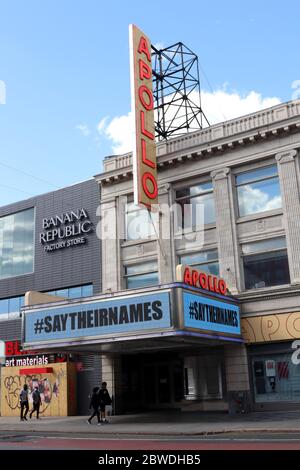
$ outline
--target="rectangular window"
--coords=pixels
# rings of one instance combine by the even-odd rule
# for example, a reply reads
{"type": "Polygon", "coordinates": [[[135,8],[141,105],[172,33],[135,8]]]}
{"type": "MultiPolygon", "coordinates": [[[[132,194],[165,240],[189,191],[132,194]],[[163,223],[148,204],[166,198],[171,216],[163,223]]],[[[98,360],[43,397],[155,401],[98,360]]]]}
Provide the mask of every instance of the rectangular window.
{"type": "Polygon", "coordinates": [[[156,236],[154,225],[156,227],[156,231],[158,231],[158,217],[157,213],[149,213],[148,209],[143,209],[137,206],[132,202],[126,204],[125,222],[126,230],[125,234],[126,240],[131,240],[148,239],[156,236]]]}
{"type": "Polygon", "coordinates": [[[0,279],[21,275],[33,272],[34,254],[34,209],[32,208],[27,210],[6,216],[0,218],[0,279]]]}
{"type": "Polygon", "coordinates": [[[279,238],[250,243],[242,245],[243,263],[244,267],[245,287],[246,289],[250,289],[288,284],[290,283],[290,279],[287,254],[285,238],[281,237],[279,238]]]}
{"type": "Polygon", "coordinates": [[[8,298],[4,299],[0,299],[0,314],[15,313],[19,312],[21,307],[24,305],[24,296],[20,296],[16,297],[8,298]]]}
{"type": "Polygon", "coordinates": [[[277,165],[273,165],[242,173],[236,176],[237,196],[238,200],[239,216],[244,216],[257,213],[278,209],[282,207],[280,188],[278,174],[277,165]]]}
{"type": "Polygon", "coordinates": [[[79,298],[93,295],[93,284],[88,284],[86,285],[78,286],[48,291],[47,293],[51,295],[55,295],[60,297],[71,298],[79,298]]]}
{"type": "Polygon", "coordinates": [[[202,228],[202,225],[215,223],[215,207],[212,182],[207,182],[186,188],[180,189],[176,191],[176,201],[181,208],[181,219],[178,223],[179,227],[186,229],[198,230],[202,228]]]}
{"type": "Polygon", "coordinates": [[[194,268],[208,273],[217,276],[219,276],[218,250],[216,249],[214,250],[204,251],[192,254],[182,255],[179,258],[180,264],[188,265],[194,267],[194,268]]]}
{"type": "Polygon", "coordinates": [[[126,288],[129,289],[150,286],[159,284],[158,270],[158,266],[156,261],[152,261],[129,266],[125,266],[125,270],[126,288]]]}

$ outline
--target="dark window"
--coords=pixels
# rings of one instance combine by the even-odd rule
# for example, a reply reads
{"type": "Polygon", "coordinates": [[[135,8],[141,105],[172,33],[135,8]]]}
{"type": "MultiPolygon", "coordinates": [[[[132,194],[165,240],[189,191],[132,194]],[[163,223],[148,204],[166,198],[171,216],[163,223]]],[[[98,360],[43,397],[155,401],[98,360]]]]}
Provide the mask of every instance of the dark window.
{"type": "Polygon", "coordinates": [[[245,288],[249,289],[289,284],[290,280],[287,252],[284,238],[277,238],[275,239],[267,240],[243,245],[242,249],[243,255],[244,272],[245,282],[245,288]]]}

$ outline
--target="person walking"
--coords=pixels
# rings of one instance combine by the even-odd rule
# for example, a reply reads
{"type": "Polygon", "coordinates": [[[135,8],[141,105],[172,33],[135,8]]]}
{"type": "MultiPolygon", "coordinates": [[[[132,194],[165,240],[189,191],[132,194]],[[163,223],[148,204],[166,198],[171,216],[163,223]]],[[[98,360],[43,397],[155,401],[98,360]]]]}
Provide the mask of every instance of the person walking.
{"type": "Polygon", "coordinates": [[[101,386],[101,388],[99,392],[100,415],[101,425],[102,423],[104,424],[109,422],[106,418],[106,405],[110,405],[113,403],[112,402],[111,398],[107,389],[107,383],[103,382],[101,386]]]}
{"type": "Polygon", "coordinates": [[[36,411],[36,418],[39,419],[39,413],[41,401],[41,398],[40,393],[37,386],[36,385],[35,389],[32,394],[33,404],[33,408],[29,416],[30,416],[30,420],[32,418],[32,414],[36,411]]]}
{"type": "Polygon", "coordinates": [[[96,416],[97,416],[98,422],[98,424],[101,424],[100,418],[99,405],[100,405],[99,398],[99,387],[95,387],[93,388],[93,392],[92,394],[89,409],[93,408],[93,412],[89,419],[87,421],[88,424],[91,424],[92,419],[96,416]]]}
{"type": "Polygon", "coordinates": [[[24,384],[22,391],[20,393],[20,407],[21,405],[20,420],[23,421],[23,420],[27,421],[27,419],[26,417],[29,410],[28,393],[28,388],[27,384],[24,384]],[[24,414],[24,410],[25,408],[25,412],[24,414]]]}

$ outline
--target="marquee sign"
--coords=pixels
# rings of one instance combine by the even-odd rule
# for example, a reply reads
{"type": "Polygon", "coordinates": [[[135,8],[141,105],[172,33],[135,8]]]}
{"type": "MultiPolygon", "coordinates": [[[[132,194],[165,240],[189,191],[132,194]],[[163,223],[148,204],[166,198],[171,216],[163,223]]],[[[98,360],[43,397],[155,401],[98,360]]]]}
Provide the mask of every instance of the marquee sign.
{"type": "Polygon", "coordinates": [[[194,267],[183,265],[178,265],[176,268],[176,280],[184,283],[191,286],[201,288],[219,294],[226,295],[228,289],[225,281],[221,278],[193,268],[194,267]]]}
{"type": "Polygon", "coordinates": [[[134,201],[136,205],[141,205],[151,209],[151,204],[157,204],[158,189],[157,182],[156,148],[155,143],[154,117],[153,102],[152,70],[151,53],[151,45],[150,41],[145,34],[134,25],[130,25],[130,61],[131,83],[132,115],[133,113],[135,138],[133,153],[134,195],[134,201]]]}

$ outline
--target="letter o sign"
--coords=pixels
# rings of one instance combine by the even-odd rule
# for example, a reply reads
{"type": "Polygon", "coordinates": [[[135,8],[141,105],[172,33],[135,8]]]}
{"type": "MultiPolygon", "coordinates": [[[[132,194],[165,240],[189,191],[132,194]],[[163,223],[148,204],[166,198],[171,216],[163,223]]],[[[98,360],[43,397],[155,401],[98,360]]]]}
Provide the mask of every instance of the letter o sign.
{"type": "Polygon", "coordinates": [[[143,85],[139,87],[139,97],[142,104],[145,109],[149,111],[153,109],[153,97],[152,93],[147,86],[143,85]],[[147,96],[146,101],[145,99],[145,95],[147,96]]]}
{"type": "Polygon", "coordinates": [[[154,199],[157,197],[158,191],[157,183],[155,178],[151,173],[147,172],[143,174],[142,181],[143,189],[146,195],[147,195],[149,199],[154,199]]]}

